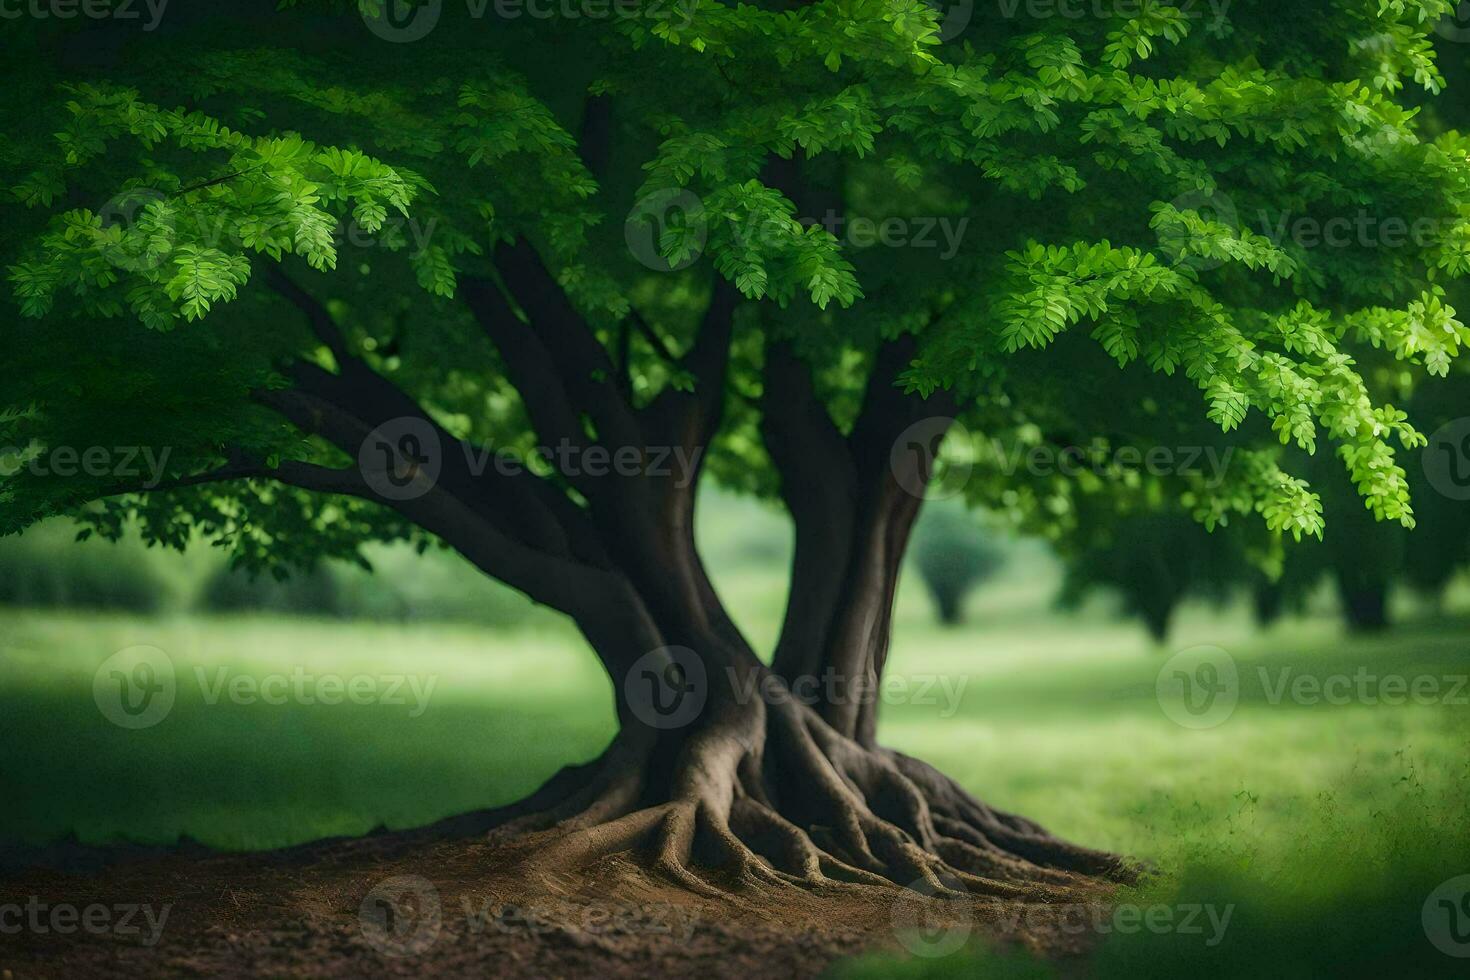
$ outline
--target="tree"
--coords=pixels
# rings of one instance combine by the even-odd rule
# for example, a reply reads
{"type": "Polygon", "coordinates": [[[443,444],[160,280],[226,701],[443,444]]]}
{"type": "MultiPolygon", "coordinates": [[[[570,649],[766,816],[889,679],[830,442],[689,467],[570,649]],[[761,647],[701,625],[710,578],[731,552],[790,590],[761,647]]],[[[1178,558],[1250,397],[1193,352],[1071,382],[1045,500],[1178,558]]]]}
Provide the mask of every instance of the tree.
{"type": "Polygon", "coordinates": [[[1251,573],[1251,566],[1236,538],[1222,531],[1212,534],[1178,510],[1146,513],[1122,518],[1068,560],[1060,601],[1064,606],[1075,607],[1090,593],[1101,588],[1121,592],[1125,612],[1141,619],[1155,643],[1162,644],[1168,639],[1170,627],[1179,604],[1189,597],[1201,597],[1219,603],[1229,598],[1233,586],[1251,573]]]}
{"type": "MultiPolygon", "coordinates": [[[[1318,535],[1320,500],[1277,462],[1280,443],[1331,444],[1377,519],[1412,523],[1404,471],[1389,444],[1423,441],[1403,412],[1375,400],[1352,355],[1374,345],[1400,356],[1405,370],[1442,374],[1469,336],[1437,284],[1466,270],[1467,141],[1421,133],[1404,88],[1439,89],[1429,32],[1450,0],[1338,0],[1313,19],[1282,17],[1278,4],[1239,4],[1209,23],[1164,2],[1083,20],[980,15],[960,40],[940,44],[937,13],[921,0],[833,0],[803,5],[652,1],[615,18],[479,20],[450,4],[259,4],[178,10],[154,33],[115,24],[33,21],[8,68],[9,273],[23,318],[6,325],[5,443],[17,446],[4,487],[4,530],[64,511],[111,537],[128,521],[166,545],[209,537],[246,566],[305,565],[386,539],[444,542],[485,572],[572,619],[608,672],[622,730],[601,757],[558,774],[524,803],[453,826],[558,829],[539,861],[550,868],[636,847],[673,880],[710,892],[709,867],[753,886],[841,879],[1032,896],[1131,871],[1120,858],[1058,840],[1031,821],[990,808],[928,765],[878,745],[876,688],[889,648],[893,593],[911,529],[932,479],[998,448],[1072,444],[1095,435],[1140,456],[1191,424],[1229,431],[1241,446],[1219,482],[1182,468],[1163,482],[1206,526],[1258,516],[1273,534],[1318,535]],[[693,543],[695,491],[705,477],[784,501],[796,524],[789,605],[774,651],[753,651],[721,604],[693,543]],[[1400,248],[1315,248],[1295,229],[1344,214],[1429,218],[1435,232],[1400,248]],[[110,455],[118,447],[143,447],[165,462],[155,480],[110,455]]],[[[1062,524],[1069,491],[1134,478],[1117,460],[1085,475],[976,472],[966,491],[1062,524]]]]}
{"type": "MultiPolygon", "coordinates": [[[[1323,544],[1289,547],[1282,556],[1283,566],[1272,583],[1257,595],[1269,604],[1300,606],[1325,577],[1333,583],[1347,627],[1354,632],[1378,632],[1391,625],[1389,601],[1395,586],[1403,585],[1438,603],[1452,578],[1470,559],[1470,508],[1450,494],[1455,489],[1427,476],[1435,468],[1430,458],[1409,467],[1408,478],[1416,504],[1416,530],[1373,521],[1352,486],[1335,467],[1304,457],[1297,462],[1297,469],[1310,474],[1323,499],[1324,517],[1330,530],[1323,544]]],[[[1458,431],[1468,392],[1463,371],[1457,371],[1443,382],[1405,393],[1412,412],[1431,431],[1458,431]]],[[[1425,447],[1425,456],[1439,452],[1440,446],[1425,447]]]]}
{"type": "MultiPolygon", "coordinates": [[[[1331,529],[1318,549],[1290,549],[1286,561],[1294,567],[1292,579],[1304,588],[1319,582],[1325,573],[1337,593],[1344,620],[1351,631],[1365,633],[1381,631],[1389,626],[1389,600],[1394,581],[1401,577],[1410,544],[1403,529],[1374,521],[1347,484],[1334,472],[1322,472],[1320,483],[1325,515],[1331,529]]],[[[1420,494],[1420,502],[1430,495],[1420,494]]]]}
{"type": "Polygon", "coordinates": [[[913,546],[913,562],[931,596],[941,623],[947,626],[957,626],[964,620],[964,603],[975,587],[994,575],[1004,565],[1004,556],[999,548],[964,509],[955,507],[931,507],[917,524],[913,546]]]}
{"type": "MultiPolygon", "coordinates": [[[[1470,565],[1470,507],[1464,499],[1463,484],[1448,483],[1453,477],[1444,454],[1444,447],[1437,442],[1423,450],[1429,459],[1425,465],[1410,470],[1411,485],[1418,501],[1422,533],[1416,533],[1403,546],[1404,563],[1403,576],[1407,585],[1442,607],[1447,589],[1455,574],[1470,565]]],[[[1442,435],[1446,442],[1457,442],[1464,448],[1466,404],[1470,404],[1470,379],[1461,363],[1446,383],[1422,388],[1415,393],[1412,408],[1423,421],[1425,429],[1442,435]]]]}

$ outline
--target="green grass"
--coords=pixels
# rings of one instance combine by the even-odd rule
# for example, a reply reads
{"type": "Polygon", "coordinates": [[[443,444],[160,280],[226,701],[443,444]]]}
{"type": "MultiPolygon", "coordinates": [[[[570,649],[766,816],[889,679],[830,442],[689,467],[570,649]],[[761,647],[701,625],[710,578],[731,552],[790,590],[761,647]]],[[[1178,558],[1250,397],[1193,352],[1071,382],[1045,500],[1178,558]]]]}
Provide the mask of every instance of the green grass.
{"type": "Polygon", "coordinates": [[[546,629],[496,633],[474,628],[392,626],[243,617],[159,619],[11,613],[0,618],[5,645],[0,652],[0,737],[7,750],[0,769],[14,805],[0,808],[0,838],[38,843],[68,832],[89,843],[121,839],[164,843],[184,834],[218,848],[269,848],[328,835],[363,833],[380,824],[401,828],[516,798],[564,763],[596,754],[614,729],[607,681],[568,629],[546,629]],[[434,687],[420,716],[406,683],[400,692],[408,704],[237,704],[225,696],[210,704],[195,672],[203,667],[208,687],[216,685],[218,667],[257,678],[290,673],[299,665],[317,675],[386,677],[409,674],[434,687]],[[92,674],[112,652],[141,643],[165,650],[176,667],[177,697],[169,714],[154,727],[129,731],[107,722],[93,701],[92,674]]]}
{"type": "MultiPolygon", "coordinates": [[[[1456,966],[1427,945],[1417,919],[1425,895],[1440,880],[1470,872],[1470,836],[1464,832],[1470,767],[1470,708],[1463,704],[1272,704],[1257,668],[1323,677],[1366,669],[1378,675],[1454,677],[1470,672],[1470,629],[1455,621],[1424,622],[1372,640],[1347,639],[1328,618],[1298,620],[1258,635],[1241,614],[1187,610],[1169,647],[1215,644],[1228,650],[1241,668],[1241,701],[1228,721],[1207,731],[1182,728],[1166,718],[1155,697],[1155,678],[1169,651],[1152,649],[1135,627],[1113,623],[1097,608],[1062,617],[1038,602],[1046,572],[1025,566],[977,597],[972,629],[937,629],[922,596],[910,589],[901,596],[890,675],[965,684],[956,703],[888,703],[881,732],[886,743],[928,759],[998,806],[1032,816],[1067,837],[1154,860],[1166,871],[1137,901],[1237,903],[1229,943],[1207,950],[1193,936],[1111,936],[1094,968],[1102,975],[1312,975],[1314,965],[1375,963],[1380,944],[1401,963],[1456,966]]],[[[384,825],[403,828],[520,797],[562,764],[594,755],[613,731],[609,684],[571,629],[541,618],[520,630],[288,620],[0,612],[0,780],[9,804],[0,809],[0,840],[41,843],[74,833],[81,841],[172,841],[182,835],[225,848],[266,848],[384,825]],[[432,677],[436,686],[420,717],[407,705],[207,704],[195,668],[264,677],[299,667],[317,674],[432,677]],[[92,699],[93,673],[112,652],[138,643],[165,649],[178,671],[178,701],[160,725],[130,732],[105,721],[92,699]]],[[[844,968],[851,976],[1032,975],[1036,964],[974,946],[940,960],[865,960],[844,968]]],[[[752,635],[768,641],[780,616],[780,586],[753,566],[727,574],[721,584],[738,602],[752,635]]]]}

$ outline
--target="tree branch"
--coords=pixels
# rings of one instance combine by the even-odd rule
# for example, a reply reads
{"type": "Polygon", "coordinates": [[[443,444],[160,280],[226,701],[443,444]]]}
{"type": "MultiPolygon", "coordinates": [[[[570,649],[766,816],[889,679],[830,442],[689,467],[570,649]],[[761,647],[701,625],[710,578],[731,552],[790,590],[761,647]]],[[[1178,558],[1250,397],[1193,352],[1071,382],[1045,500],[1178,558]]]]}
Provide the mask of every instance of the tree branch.
{"type": "Polygon", "coordinates": [[[848,444],[816,394],[810,368],[796,356],[789,344],[767,338],[760,409],[762,439],[778,473],[781,496],[794,521],[795,543],[786,611],[773,660],[773,669],[788,680],[817,674],[840,596],[843,570],[850,560],[857,505],[857,474],[848,444]]]}
{"type": "Polygon", "coordinates": [[[570,445],[585,447],[589,441],[581,423],[580,414],[565,386],[554,359],[528,325],[522,322],[495,282],[466,276],[461,281],[461,291],[474,316],[505,362],[515,387],[542,442],[549,445],[564,441],[570,445]]]}
{"type": "Polygon", "coordinates": [[[314,333],[323,344],[329,348],[340,366],[353,359],[348,351],[345,339],[324,305],[291,279],[278,264],[271,263],[267,269],[267,283],[271,289],[294,305],[304,313],[314,333]]]}
{"type": "Polygon", "coordinates": [[[581,155],[584,163],[595,178],[600,182],[605,179],[610,165],[614,128],[611,97],[604,95],[589,96],[585,101],[578,142],[581,155]]]}
{"type": "Polygon", "coordinates": [[[680,359],[668,346],[665,340],[649,325],[644,317],[636,310],[631,310],[624,323],[631,323],[645,339],[657,355],[670,366],[680,367],[680,359]]]}
{"type": "Polygon", "coordinates": [[[493,258],[507,289],[531,322],[533,335],[555,365],[563,387],[576,409],[590,416],[602,441],[610,445],[638,446],[644,441],[631,408],[616,385],[617,370],[606,350],[531,245],[522,238],[513,243],[498,245],[493,258]]]}

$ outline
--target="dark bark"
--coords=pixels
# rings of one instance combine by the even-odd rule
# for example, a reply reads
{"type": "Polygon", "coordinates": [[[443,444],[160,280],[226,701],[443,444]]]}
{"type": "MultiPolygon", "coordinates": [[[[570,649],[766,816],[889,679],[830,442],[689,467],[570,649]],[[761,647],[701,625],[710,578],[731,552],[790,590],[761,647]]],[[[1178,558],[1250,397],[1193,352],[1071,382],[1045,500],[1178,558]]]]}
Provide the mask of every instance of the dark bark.
{"type": "MultiPolygon", "coordinates": [[[[763,416],[763,434],[781,480],[783,497],[796,522],[796,548],[787,613],[774,662],[775,671],[789,682],[801,677],[835,677],[844,687],[876,687],[885,665],[891,636],[891,617],[902,561],[933,467],[932,445],[912,451],[898,443],[904,432],[925,418],[934,421],[924,429],[927,440],[938,440],[950,424],[957,407],[946,393],[923,399],[902,393],[896,382],[915,354],[912,337],[887,342],[876,352],[861,410],[850,434],[841,435],[812,391],[809,373],[782,344],[768,346],[766,373],[768,409],[763,416]]],[[[823,718],[844,734],[871,746],[876,734],[876,699],[851,697],[823,707],[823,718]]]]}
{"type": "MultiPolygon", "coordinates": [[[[291,388],[258,393],[259,401],[355,458],[367,435],[390,419],[409,417],[432,426],[445,449],[440,478],[411,500],[379,500],[363,473],[295,464],[269,469],[239,464],[221,470],[376,500],[449,543],[482,570],[572,617],[609,674],[622,730],[602,758],[559,774],[521,805],[446,822],[445,831],[548,832],[529,871],[591,861],[616,851],[641,850],[661,873],[693,889],[915,885],[1046,901],[1097,886],[1097,876],[1128,879],[1134,871],[1117,857],[1058,841],[1033,823],[988,808],[930,767],[876,746],[876,683],[885,667],[899,567],[933,466],[932,449],[956,410],[948,396],[921,399],[904,394],[895,383],[915,354],[912,337],[889,341],[877,349],[856,423],[844,434],[827,415],[806,364],[784,343],[767,343],[762,430],[797,528],[791,597],[772,668],[761,663],[722,605],[695,549],[693,524],[700,465],[683,474],[561,472],[553,479],[466,466],[474,452],[438,425],[412,398],[363,362],[310,294],[281,276],[277,292],[300,308],[337,363],[335,372],[304,363],[291,368],[291,388]],[[933,417],[919,452],[893,451],[906,428],[933,417]]],[[[721,426],[738,295],[718,279],[697,336],[677,361],[696,380],[692,391],[666,390],[644,406],[632,402],[620,365],[573,308],[533,249],[520,242],[495,251],[496,275],[463,281],[464,299],[503,360],[541,441],[604,449],[676,447],[696,461],[721,426]]]]}

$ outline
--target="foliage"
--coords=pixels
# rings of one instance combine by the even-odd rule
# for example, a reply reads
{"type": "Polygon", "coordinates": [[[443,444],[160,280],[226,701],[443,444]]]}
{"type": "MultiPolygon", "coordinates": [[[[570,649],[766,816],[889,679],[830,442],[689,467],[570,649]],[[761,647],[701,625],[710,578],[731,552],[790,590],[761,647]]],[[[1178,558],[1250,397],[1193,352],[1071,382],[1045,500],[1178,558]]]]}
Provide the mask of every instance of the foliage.
{"type": "Polygon", "coordinates": [[[75,529],[65,525],[42,525],[23,536],[0,541],[0,605],[51,608],[82,608],[120,610],[142,613],[158,612],[172,604],[173,583],[141,547],[123,549],[96,542],[74,545],[75,529]]]}
{"type": "MultiPolygon", "coordinates": [[[[1314,460],[1304,459],[1298,465],[1321,491],[1330,531],[1319,547],[1286,547],[1281,568],[1272,576],[1280,604],[1299,607],[1325,577],[1332,581],[1350,628],[1375,630],[1387,624],[1389,598],[1395,586],[1405,586],[1433,601],[1440,603],[1453,576],[1470,564],[1470,510],[1430,482],[1421,466],[1411,471],[1409,480],[1418,504],[1418,526],[1415,532],[1373,521],[1351,486],[1340,474],[1314,460]]],[[[1434,429],[1462,417],[1468,392],[1466,375],[1458,370],[1445,384],[1421,387],[1409,403],[1428,428],[1434,429]]]]}
{"type": "Polygon", "coordinates": [[[521,596],[497,582],[488,580],[455,556],[438,550],[423,555],[403,546],[373,546],[367,553],[375,573],[340,562],[325,562],[286,581],[228,566],[222,555],[200,548],[183,555],[147,549],[134,532],[115,543],[95,539],[76,544],[77,526],[68,520],[38,524],[22,534],[0,541],[0,605],[22,608],[51,608],[71,610],[125,610],[133,612],[256,613],[331,617],[382,622],[396,621],[470,623],[502,628],[522,625],[530,619],[534,608],[521,596]]]}
{"type": "Polygon", "coordinates": [[[1225,533],[1210,534],[1179,511],[1143,513],[1124,518],[1069,558],[1060,603],[1073,608],[1096,589],[1120,593],[1125,613],[1141,618],[1156,644],[1166,642],[1176,607],[1187,598],[1198,597],[1219,603],[1231,596],[1232,586],[1254,573],[1236,535],[1225,533]]]}
{"type": "Polygon", "coordinates": [[[289,583],[267,578],[253,577],[242,571],[222,566],[205,584],[199,597],[202,608],[215,612],[264,611],[287,614],[309,614],[327,616],[341,616],[344,611],[336,582],[326,568],[318,567],[305,575],[294,577],[289,583]]]}
{"type": "MultiPolygon", "coordinates": [[[[867,361],[881,339],[913,334],[918,350],[903,379],[913,392],[953,391],[971,431],[1013,447],[1090,437],[1147,448],[1194,420],[1242,446],[1224,482],[1164,479],[1166,498],[1211,528],[1257,514],[1270,532],[1299,539],[1323,532],[1321,497],[1284,463],[1281,447],[1334,455],[1377,520],[1414,524],[1407,477],[1395,451],[1423,444],[1413,421],[1369,383],[1358,358],[1377,349],[1417,376],[1443,376],[1469,336],[1444,286],[1470,268],[1470,142],[1453,131],[1430,132],[1413,102],[1444,84],[1428,37],[1451,0],[1333,0],[1311,18],[1281,16],[1277,3],[1238,3],[1209,24],[1161,1],[1081,20],[1006,18],[985,11],[959,40],[940,43],[937,12],[920,0],[828,0],[796,7],[691,0],[649,4],[609,25],[581,20],[476,22],[448,4],[441,27],[415,44],[385,44],[362,27],[379,6],[295,2],[280,12],[178,13],[164,43],[129,35],[112,63],[75,52],[115,25],[39,23],[8,67],[5,257],[20,319],[3,328],[12,361],[0,402],[0,435],[22,460],[49,460],[60,447],[169,446],[168,480],[187,482],[246,461],[257,474],[299,463],[341,466],[341,453],[263,405],[293,364],[334,365],[334,354],[266,284],[277,263],[325,302],[347,345],[457,437],[528,458],[535,443],[518,393],[461,303],[466,276],[495,279],[495,246],[524,237],[536,245],[571,305],[613,350],[635,308],[672,349],[687,348],[714,269],[751,303],[735,337],[729,392],[757,393],[761,337],[789,338],[814,365],[833,415],[848,425],[867,361]],[[842,198],[847,217],[971,220],[943,270],[924,249],[861,248],[840,237],[769,180],[769,161],[796,158],[842,198]],[[1400,247],[1316,248],[1268,229],[1359,214],[1429,220],[1434,233],[1400,247]],[[639,264],[623,245],[631,203],[693,199],[656,233],[657,251],[678,273],[639,264]],[[599,174],[584,161],[578,121],[592,95],[615,105],[614,161],[599,174]]],[[[0,481],[0,531],[70,512],[112,538],[131,517],[151,540],[180,547],[198,532],[251,569],[359,556],[363,542],[428,537],[392,510],[253,478],[153,492],[110,475],[44,476],[24,465],[0,481]]],[[[1079,520],[1075,497],[1136,480],[1108,470],[1079,480],[998,475],[1000,507],[1063,530],[1079,520]]],[[[734,398],[711,470],[745,490],[773,490],[747,398],[734,398]]],[[[650,342],[625,344],[630,388],[642,400],[687,383],[650,342]]]]}
{"type": "Polygon", "coordinates": [[[963,621],[965,600],[976,587],[999,572],[1004,563],[1004,554],[989,532],[982,529],[964,509],[948,506],[931,506],[924,513],[915,529],[912,560],[935,605],[940,622],[953,627],[963,621]]]}

